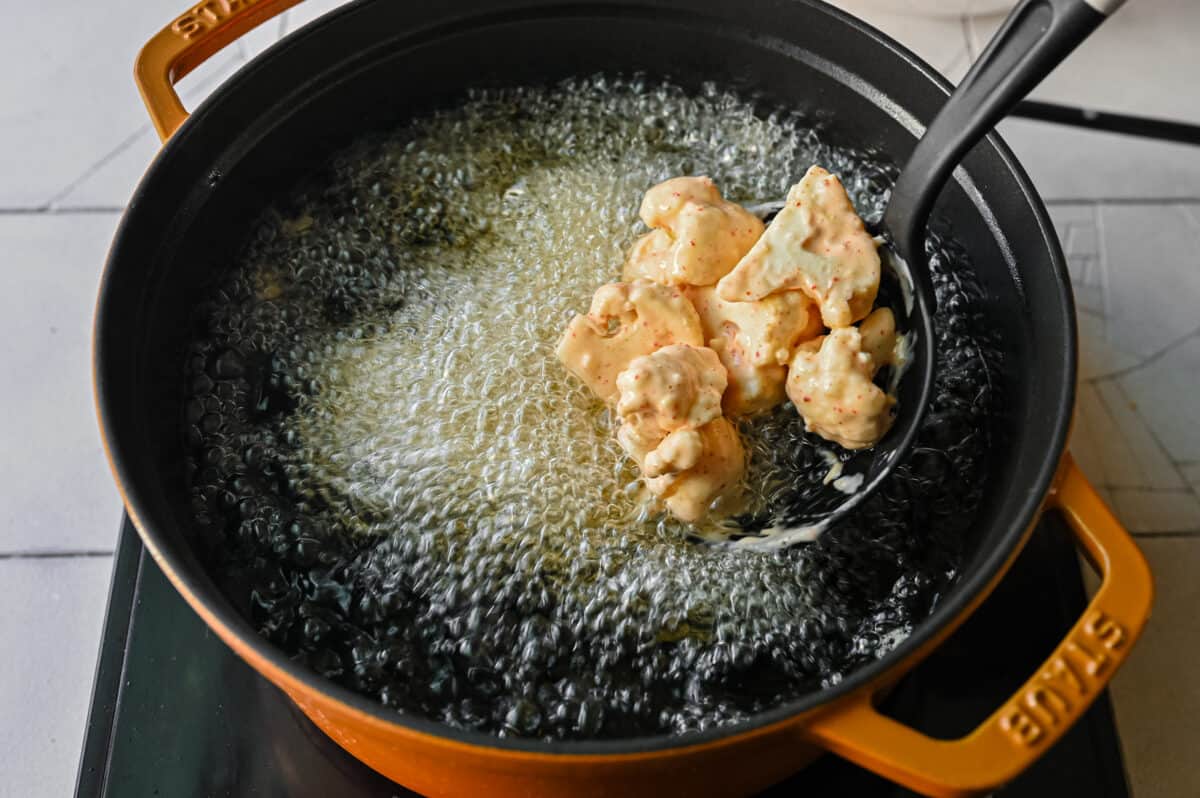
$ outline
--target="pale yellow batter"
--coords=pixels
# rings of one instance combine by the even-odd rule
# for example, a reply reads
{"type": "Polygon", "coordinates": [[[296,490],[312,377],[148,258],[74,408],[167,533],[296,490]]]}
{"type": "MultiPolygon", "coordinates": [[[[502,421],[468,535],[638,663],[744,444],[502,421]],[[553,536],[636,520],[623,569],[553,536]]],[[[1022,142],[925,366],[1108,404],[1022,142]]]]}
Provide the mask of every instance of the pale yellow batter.
{"type": "Polygon", "coordinates": [[[728,302],[720,298],[713,286],[687,288],[685,292],[698,312],[707,345],[716,351],[727,371],[729,383],[723,402],[725,413],[732,416],[747,415],[771,409],[785,400],[786,366],[796,345],[821,333],[823,328],[815,305],[800,292],[782,292],[755,302],[728,302]]]}
{"type": "Polygon", "coordinates": [[[556,349],[558,358],[599,397],[612,404],[617,398],[617,376],[637,357],[651,353],[662,347],[677,343],[701,346],[704,342],[699,318],[691,304],[679,289],[640,281],[629,283],[616,283],[603,286],[595,292],[588,315],[577,315],[569,324],[556,349]]]}
{"type": "Polygon", "coordinates": [[[672,513],[686,521],[702,519],[713,502],[738,485],[746,462],[740,440],[731,423],[721,415],[721,397],[726,388],[725,371],[713,349],[674,344],[634,360],[618,378],[619,396],[617,411],[622,423],[616,436],[623,449],[640,465],[648,489],[663,500],[672,513]]]}
{"type": "Polygon", "coordinates": [[[647,279],[667,285],[712,285],[731,270],[760,237],[764,228],[761,220],[736,203],[725,201],[713,181],[706,177],[677,177],[650,188],[641,203],[640,217],[652,231],[638,239],[631,251],[624,270],[624,280],[647,279]]]}
{"type": "Polygon", "coordinates": [[[788,193],[785,206],[744,258],[718,284],[719,295],[728,301],[753,301],[781,291],[801,290],[817,303],[825,326],[832,328],[847,327],[870,313],[878,289],[881,265],[874,239],[869,235],[838,178],[817,165],[813,166],[788,193]]]}

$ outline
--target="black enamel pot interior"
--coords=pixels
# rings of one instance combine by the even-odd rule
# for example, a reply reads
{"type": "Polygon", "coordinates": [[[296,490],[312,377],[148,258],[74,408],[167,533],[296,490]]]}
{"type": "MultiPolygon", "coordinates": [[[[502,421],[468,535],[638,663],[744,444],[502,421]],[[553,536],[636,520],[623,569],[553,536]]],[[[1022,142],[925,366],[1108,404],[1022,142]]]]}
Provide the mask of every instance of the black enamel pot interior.
{"type": "MultiPolygon", "coordinates": [[[[665,736],[603,743],[500,741],[394,713],[299,667],[258,635],[219,592],[191,551],[181,418],[181,364],[190,331],[185,321],[210,271],[229,261],[259,210],[334,150],[364,131],[390,126],[425,109],[454,102],[468,86],[549,84],[562,78],[601,72],[667,77],[693,91],[708,80],[803,112],[821,123],[830,139],[904,163],[922,129],[948,96],[948,83],[909,52],[860,21],[812,0],[750,0],[740,3],[662,0],[580,4],[550,0],[462,0],[433,4],[363,0],[323,18],[260,55],[214,92],[166,144],[138,188],[115,239],[104,276],[96,322],[96,386],[106,442],[131,515],[158,562],[210,624],[254,664],[292,692],[333,701],[409,739],[415,734],[516,754],[624,755],[666,751],[776,729],[866,685],[892,682],[983,599],[1017,553],[1043,502],[1064,448],[1074,397],[1076,344],[1073,304],[1064,262],[1045,210],[1015,158],[994,133],[972,151],[942,195],[933,215],[967,249],[987,297],[982,309],[1005,354],[998,378],[1005,411],[994,419],[990,477],[959,578],[932,613],[899,648],[834,686],[762,713],[746,723],[681,740],[665,736]]],[[[800,755],[735,784],[738,790],[761,786],[802,764],[800,755]]]]}

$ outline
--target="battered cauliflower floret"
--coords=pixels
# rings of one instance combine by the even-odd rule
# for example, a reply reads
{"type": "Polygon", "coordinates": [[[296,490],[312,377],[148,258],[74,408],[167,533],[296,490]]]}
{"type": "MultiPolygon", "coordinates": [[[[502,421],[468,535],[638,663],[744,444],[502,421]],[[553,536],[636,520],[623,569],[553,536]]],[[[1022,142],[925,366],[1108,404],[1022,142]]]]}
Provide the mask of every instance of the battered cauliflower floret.
{"type": "Polygon", "coordinates": [[[721,400],[727,384],[726,372],[715,352],[707,347],[681,345],[665,347],[650,355],[637,358],[618,376],[617,384],[619,392],[617,412],[622,421],[640,426],[652,425],[665,433],[680,429],[696,429],[721,415],[721,400]]]}
{"type": "Polygon", "coordinates": [[[870,355],[875,371],[897,361],[897,336],[894,316],[890,308],[882,307],[876,309],[858,325],[861,338],[862,351],[870,355]]]}
{"type": "Polygon", "coordinates": [[[684,292],[696,309],[706,338],[725,336],[736,337],[745,351],[747,360],[755,365],[776,364],[787,364],[796,345],[819,335],[824,329],[815,305],[800,292],[785,292],[752,302],[731,302],[723,300],[713,286],[687,288],[684,292]]]}
{"type": "Polygon", "coordinates": [[[880,366],[899,361],[895,321],[889,309],[871,311],[878,289],[881,265],[876,248],[837,177],[814,165],[788,193],[788,202],[765,232],[761,221],[736,203],[726,202],[708,177],[677,177],[647,191],[639,214],[652,231],[635,242],[624,270],[626,281],[603,286],[594,295],[589,313],[573,318],[555,350],[560,360],[618,414],[618,444],[638,463],[646,487],[680,520],[696,522],[734,496],[747,461],[739,434],[726,415],[746,415],[766,410],[791,397],[811,431],[851,449],[871,447],[889,430],[894,399],[871,382],[880,366]]]}
{"type": "Polygon", "coordinates": [[[816,306],[800,292],[783,292],[755,302],[728,302],[721,299],[713,286],[685,288],[698,313],[707,345],[716,351],[728,373],[729,384],[723,399],[724,413],[731,416],[749,415],[769,409],[785,401],[786,366],[796,345],[820,334],[823,328],[816,306]]]}
{"type": "Polygon", "coordinates": [[[661,498],[672,513],[684,521],[693,522],[703,517],[714,501],[736,488],[744,468],[744,453],[736,430],[721,414],[721,398],[726,386],[725,370],[715,352],[705,347],[673,345],[634,360],[618,378],[619,396],[617,411],[622,423],[616,435],[621,446],[640,465],[648,489],[661,498]]]}
{"type": "Polygon", "coordinates": [[[696,463],[686,470],[644,480],[648,489],[661,498],[671,513],[685,522],[694,523],[704,518],[717,500],[734,496],[745,469],[745,455],[740,438],[734,426],[728,419],[721,417],[707,424],[698,431],[700,438],[700,455],[696,463]]]}
{"type": "Polygon", "coordinates": [[[632,283],[616,283],[603,286],[595,292],[588,315],[578,315],[571,321],[556,348],[557,357],[603,401],[613,404],[618,399],[617,377],[635,359],[669,345],[680,343],[703,346],[703,336],[697,312],[679,289],[641,281],[632,283]]]}
{"type": "Polygon", "coordinates": [[[781,291],[801,290],[817,303],[825,326],[832,328],[846,327],[863,318],[870,312],[878,290],[881,264],[875,240],[869,235],[838,178],[819,166],[813,166],[788,193],[786,204],[752,248],[718,284],[718,294],[727,301],[754,301],[781,291]]]}
{"type": "Polygon", "coordinates": [[[644,197],[640,211],[641,219],[654,230],[635,241],[624,270],[624,280],[646,279],[666,285],[711,285],[727,274],[750,249],[763,232],[763,222],[740,205],[724,200],[712,180],[706,177],[678,177],[666,181],[650,189],[644,197]]]}
{"type": "Polygon", "coordinates": [[[786,388],[788,397],[792,400],[805,421],[807,429],[848,449],[868,448],[878,442],[892,425],[890,410],[895,400],[872,382],[877,367],[870,354],[864,351],[862,334],[856,327],[833,329],[827,336],[799,346],[792,360],[786,388]]]}

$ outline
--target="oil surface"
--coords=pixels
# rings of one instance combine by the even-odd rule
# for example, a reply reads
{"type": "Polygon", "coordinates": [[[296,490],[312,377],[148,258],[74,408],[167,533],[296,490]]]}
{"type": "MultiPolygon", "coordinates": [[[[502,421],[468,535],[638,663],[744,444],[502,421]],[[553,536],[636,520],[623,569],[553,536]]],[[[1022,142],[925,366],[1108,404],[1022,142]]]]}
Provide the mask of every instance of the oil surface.
{"type": "MultiPolygon", "coordinates": [[[[990,351],[973,336],[977,291],[964,258],[951,243],[930,244],[939,298],[939,375],[936,399],[916,454],[862,510],[814,543],[779,553],[730,552],[695,543],[688,528],[643,500],[633,467],[615,442],[611,417],[555,359],[552,346],[572,313],[584,311],[596,286],[618,279],[625,252],[641,229],[636,210],[646,188],[676,174],[708,174],[736,202],[780,198],[813,162],[839,174],[865,219],[878,219],[894,172],[863,155],[829,146],[797,117],[757,112],[750,103],[712,87],[693,97],[672,86],[595,77],[554,88],[475,92],[458,107],[360,141],[262,215],[241,257],[198,311],[201,330],[188,359],[186,420],[197,543],[223,589],[265,636],[317,671],[397,709],[500,735],[571,739],[682,732],[735,722],[764,707],[828,684],[902,641],[952,579],[981,485],[990,351]]],[[[791,406],[741,426],[751,458],[746,487],[749,514],[766,517],[799,484],[820,482],[829,466],[791,406]]]]}

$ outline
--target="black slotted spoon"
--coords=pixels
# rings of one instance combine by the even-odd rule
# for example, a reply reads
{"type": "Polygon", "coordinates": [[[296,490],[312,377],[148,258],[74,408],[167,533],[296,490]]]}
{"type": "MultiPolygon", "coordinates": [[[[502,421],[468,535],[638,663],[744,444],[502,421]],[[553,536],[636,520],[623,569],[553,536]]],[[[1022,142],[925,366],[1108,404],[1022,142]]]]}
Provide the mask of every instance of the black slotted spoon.
{"type": "MultiPolygon", "coordinates": [[[[1125,0],[1024,0],[1016,6],[921,137],[894,186],[879,229],[871,231],[885,239],[884,260],[900,288],[902,301],[893,303],[898,326],[907,337],[911,355],[897,384],[896,418],[891,429],[876,446],[853,453],[839,465],[843,480],[830,480],[805,497],[804,506],[788,508],[786,517],[775,519],[771,527],[742,535],[724,545],[769,550],[812,540],[870,496],[906,456],[919,431],[932,394],[936,356],[933,323],[936,299],[924,249],[926,227],[933,204],[960,161],[1011,109],[1122,4],[1125,0]]],[[[749,210],[769,218],[782,207],[782,201],[750,206],[749,210]]]]}

